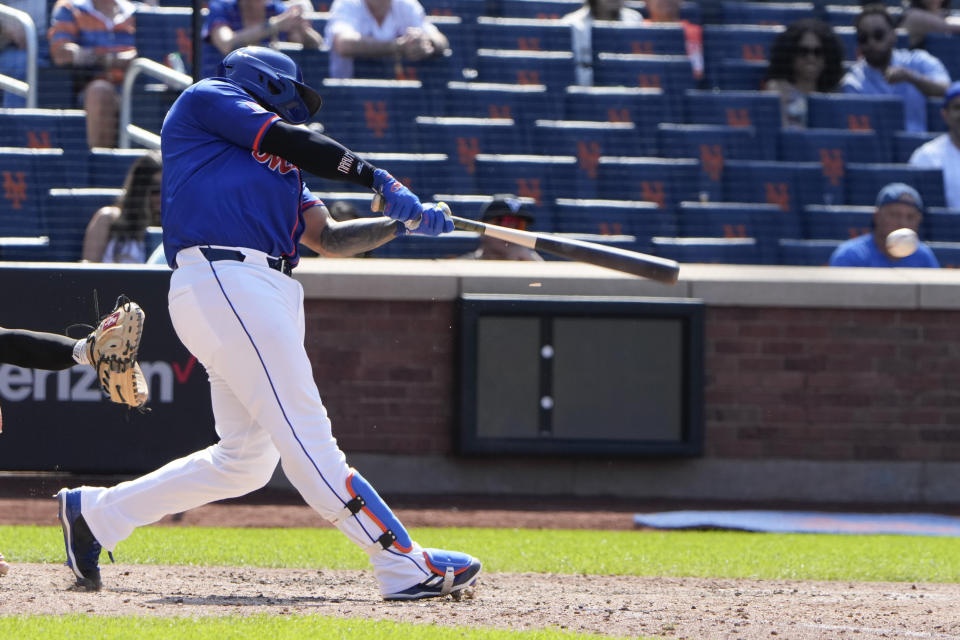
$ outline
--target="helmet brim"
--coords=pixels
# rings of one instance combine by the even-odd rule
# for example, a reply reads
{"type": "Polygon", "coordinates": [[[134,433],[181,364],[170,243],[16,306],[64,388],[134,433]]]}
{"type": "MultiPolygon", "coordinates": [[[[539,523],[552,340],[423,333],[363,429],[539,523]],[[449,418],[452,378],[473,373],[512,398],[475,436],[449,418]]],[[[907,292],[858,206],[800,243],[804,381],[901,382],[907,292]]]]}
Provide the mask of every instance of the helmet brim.
{"type": "Polygon", "coordinates": [[[322,98],[317,92],[307,85],[294,81],[293,83],[296,87],[298,93],[300,97],[304,102],[311,116],[315,114],[318,109],[322,106],[322,98]]]}

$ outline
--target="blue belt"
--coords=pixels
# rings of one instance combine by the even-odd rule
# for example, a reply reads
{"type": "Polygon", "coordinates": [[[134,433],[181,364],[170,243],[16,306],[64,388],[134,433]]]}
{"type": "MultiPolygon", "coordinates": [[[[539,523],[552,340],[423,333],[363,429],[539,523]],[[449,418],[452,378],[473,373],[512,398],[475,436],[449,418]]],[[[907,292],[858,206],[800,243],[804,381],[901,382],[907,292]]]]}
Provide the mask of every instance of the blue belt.
{"type": "MultiPolygon", "coordinates": [[[[200,251],[207,260],[211,262],[226,260],[230,260],[244,262],[247,257],[243,252],[235,250],[207,247],[200,247],[200,251]]],[[[267,256],[266,260],[267,266],[291,277],[293,266],[285,257],[275,258],[267,256]]]]}

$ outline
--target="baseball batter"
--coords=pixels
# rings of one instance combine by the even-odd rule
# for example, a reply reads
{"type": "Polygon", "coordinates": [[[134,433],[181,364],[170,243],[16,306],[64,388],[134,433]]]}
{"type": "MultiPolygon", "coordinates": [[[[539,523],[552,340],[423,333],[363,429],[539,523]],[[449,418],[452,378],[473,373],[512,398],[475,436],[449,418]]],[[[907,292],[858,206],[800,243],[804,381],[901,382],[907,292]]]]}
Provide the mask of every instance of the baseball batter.
{"type": "Polygon", "coordinates": [[[168,310],[179,338],[207,369],[219,442],[135,480],[112,487],[63,488],[58,496],[69,564],[82,587],[97,589],[102,585],[98,563],[101,546],[110,551],[135,528],[212,501],[243,495],[267,484],[279,459],[286,475],[309,505],[367,553],[384,599],[413,599],[455,594],[474,583],[482,564],[466,553],[420,548],[363,475],[348,466],[332,432],[304,347],[303,288],[289,274],[298,261],[298,240],[323,255],[351,255],[375,248],[410,229],[433,236],[453,230],[452,220],[437,206],[427,206],[388,173],[365,162],[334,140],[300,126],[321,106],[321,96],[303,83],[299,68],[288,56],[268,48],[244,47],[225,56],[218,77],[202,80],[185,90],[170,109],[162,128],[164,249],[172,271],[168,310]],[[353,182],[383,194],[385,216],[337,222],[302,183],[301,168],[323,178],[353,182]]]}

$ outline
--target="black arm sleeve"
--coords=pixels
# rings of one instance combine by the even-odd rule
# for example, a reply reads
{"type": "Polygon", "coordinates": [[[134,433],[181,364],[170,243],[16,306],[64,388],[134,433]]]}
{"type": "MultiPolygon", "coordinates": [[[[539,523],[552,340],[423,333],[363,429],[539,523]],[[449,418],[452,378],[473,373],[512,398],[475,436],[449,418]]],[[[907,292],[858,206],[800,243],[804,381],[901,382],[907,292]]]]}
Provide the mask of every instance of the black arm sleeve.
{"type": "Polygon", "coordinates": [[[276,155],[317,176],[325,179],[348,182],[373,189],[373,173],[376,167],[364,161],[342,145],[328,136],[283,122],[278,121],[271,125],[261,140],[259,151],[276,155]]]}

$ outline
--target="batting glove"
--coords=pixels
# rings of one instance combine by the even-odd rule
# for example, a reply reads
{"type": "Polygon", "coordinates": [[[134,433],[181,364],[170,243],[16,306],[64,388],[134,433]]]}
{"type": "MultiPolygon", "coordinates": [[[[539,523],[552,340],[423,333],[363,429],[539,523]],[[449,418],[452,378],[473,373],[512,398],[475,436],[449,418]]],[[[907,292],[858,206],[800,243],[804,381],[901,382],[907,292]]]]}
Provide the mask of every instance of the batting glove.
{"type": "Polygon", "coordinates": [[[383,214],[393,219],[403,222],[414,220],[420,215],[422,208],[419,198],[385,170],[377,169],[374,173],[374,188],[382,197],[385,203],[383,214]]]}
{"type": "Polygon", "coordinates": [[[440,207],[433,204],[423,205],[422,212],[419,225],[409,231],[409,232],[423,235],[436,236],[453,231],[454,225],[452,218],[440,207]]]}

